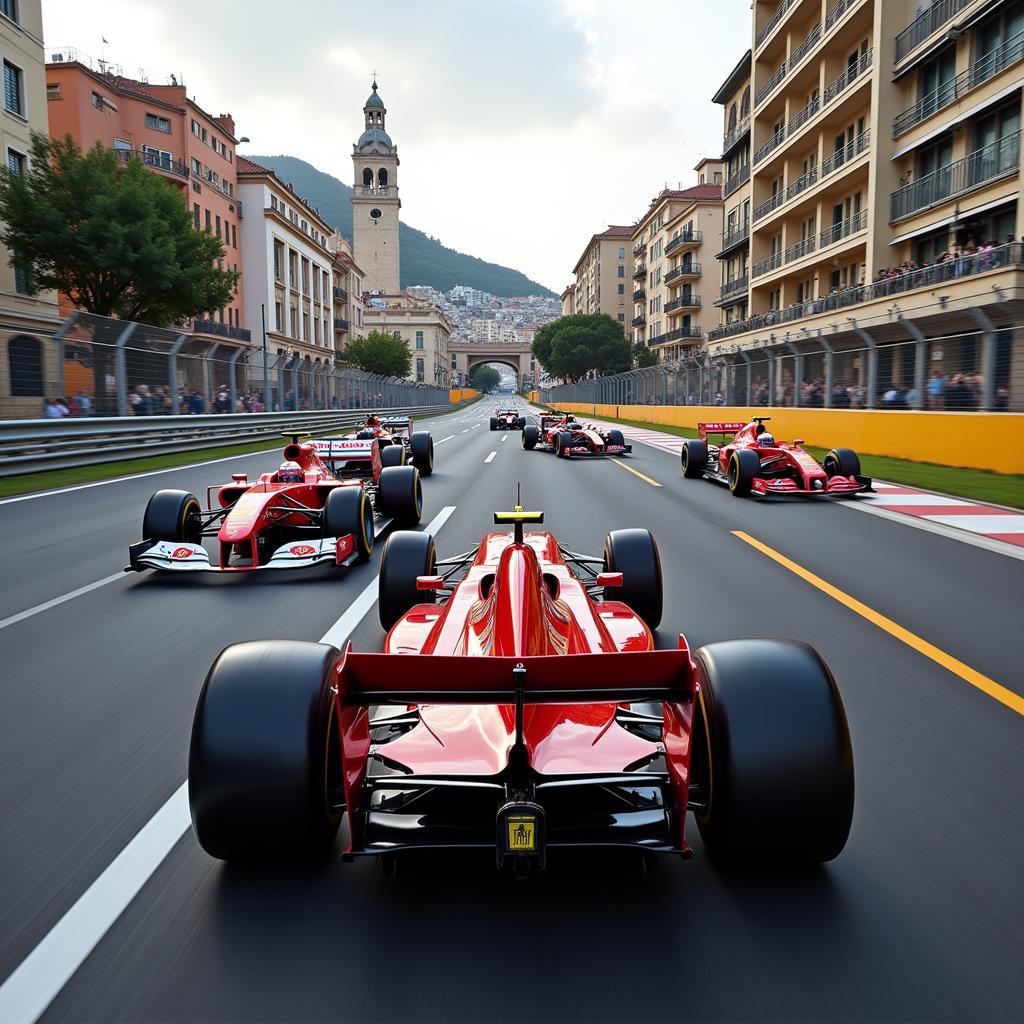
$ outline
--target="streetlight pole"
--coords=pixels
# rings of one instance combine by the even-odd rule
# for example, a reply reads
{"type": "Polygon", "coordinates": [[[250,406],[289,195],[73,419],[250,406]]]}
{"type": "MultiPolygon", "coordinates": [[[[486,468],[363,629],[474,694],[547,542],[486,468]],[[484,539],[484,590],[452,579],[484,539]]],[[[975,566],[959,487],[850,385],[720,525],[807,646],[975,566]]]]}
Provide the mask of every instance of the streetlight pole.
{"type": "Polygon", "coordinates": [[[263,405],[265,411],[272,411],[269,381],[267,354],[267,341],[265,307],[265,303],[261,303],[262,341],[263,377],[263,405]]]}

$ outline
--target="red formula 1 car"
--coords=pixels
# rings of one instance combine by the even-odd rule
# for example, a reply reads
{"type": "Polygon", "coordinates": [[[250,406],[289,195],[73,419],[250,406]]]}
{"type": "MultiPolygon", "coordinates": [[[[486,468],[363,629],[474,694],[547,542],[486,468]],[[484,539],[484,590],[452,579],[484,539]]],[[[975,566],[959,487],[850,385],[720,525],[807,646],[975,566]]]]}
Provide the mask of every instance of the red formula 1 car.
{"type": "Polygon", "coordinates": [[[851,449],[831,449],[820,463],[802,448],[803,441],[798,439],[791,443],[777,441],[763,426],[771,417],[756,417],[751,422],[698,423],[700,440],[684,440],[681,455],[683,475],[688,478],[702,477],[727,484],[734,496],[785,494],[809,496],[847,496],[873,491],[871,479],[861,475],[859,458],[851,449]],[[718,445],[708,442],[709,436],[734,435],[724,444],[718,445]]]}
{"type": "Polygon", "coordinates": [[[402,525],[418,525],[422,512],[422,489],[419,470],[410,465],[383,466],[376,440],[366,440],[370,468],[367,477],[337,478],[335,470],[346,465],[352,454],[344,438],[312,443],[300,435],[288,435],[293,439],[283,450],[284,461],[277,471],[262,474],[253,482],[244,474],[233,474],[232,482],[208,487],[205,510],[193,494],[179,490],[160,490],[149,499],[143,518],[143,541],[130,546],[128,572],[149,568],[178,572],[236,572],[269,569],[304,568],[322,564],[345,565],[369,559],[377,535],[394,521],[402,525]],[[218,559],[214,566],[202,539],[217,537],[218,559]]]}
{"type": "Polygon", "coordinates": [[[372,475],[377,458],[383,467],[400,466],[412,463],[424,477],[432,475],[434,447],[431,435],[428,431],[414,431],[412,418],[404,415],[384,416],[370,414],[360,429],[341,436],[313,441],[314,446],[318,452],[331,452],[336,471],[367,476],[372,475]]]}
{"type": "Polygon", "coordinates": [[[349,818],[343,856],[406,854],[429,848],[478,848],[520,874],[543,867],[547,851],[568,847],[627,847],[643,852],[690,855],[684,823],[693,810],[706,850],[718,858],[749,863],[816,863],[834,858],[845,845],[853,814],[853,753],[837,684],[819,655],[805,644],[781,640],[735,640],[691,650],[682,635],[672,649],[656,650],[652,633],[662,614],[662,576],[658,548],[647,529],[614,531],[607,536],[603,559],[567,551],[547,532],[524,533],[524,523],[542,523],[544,514],[517,510],[494,515],[499,527],[470,552],[439,562],[429,534],[401,531],[389,536],[379,579],[380,620],[389,631],[382,654],[358,653],[309,642],[271,641],[234,644],[223,651],[208,673],[195,713],[189,759],[189,797],[193,826],[202,848],[217,858],[245,860],[322,853],[332,845],[343,816],[349,818]]]}
{"type": "Polygon", "coordinates": [[[539,449],[553,451],[558,457],[599,456],[619,456],[632,452],[632,445],[626,444],[621,431],[615,428],[608,429],[592,424],[581,424],[570,414],[556,412],[539,416],[539,424],[526,424],[522,433],[522,447],[527,450],[539,449]]]}
{"type": "Polygon", "coordinates": [[[503,409],[498,408],[490,418],[490,431],[503,430],[522,430],[526,424],[526,418],[522,415],[518,409],[503,409]]]}

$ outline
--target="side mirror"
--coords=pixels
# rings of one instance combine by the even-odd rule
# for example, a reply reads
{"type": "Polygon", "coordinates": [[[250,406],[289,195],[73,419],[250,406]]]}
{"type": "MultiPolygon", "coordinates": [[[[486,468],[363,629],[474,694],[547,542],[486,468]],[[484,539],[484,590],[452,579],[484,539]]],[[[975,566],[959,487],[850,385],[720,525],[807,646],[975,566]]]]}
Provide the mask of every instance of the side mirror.
{"type": "Polygon", "coordinates": [[[801,446],[805,443],[803,438],[794,438],[793,442],[792,442],[794,446],[801,446]]]}
{"type": "Polygon", "coordinates": [[[431,576],[427,575],[416,577],[416,587],[417,591],[437,591],[445,589],[444,577],[437,575],[431,576]]]}
{"type": "Polygon", "coordinates": [[[596,585],[608,588],[623,587],[623,572],[600,572],[597,576],[595,581],[596,585]]]}
{"type": "Polygon", "coordinates": [[[242,484],[247,483],[247,473],[232,473],[231,476],[234,483],[238,484],[242,484]]]}

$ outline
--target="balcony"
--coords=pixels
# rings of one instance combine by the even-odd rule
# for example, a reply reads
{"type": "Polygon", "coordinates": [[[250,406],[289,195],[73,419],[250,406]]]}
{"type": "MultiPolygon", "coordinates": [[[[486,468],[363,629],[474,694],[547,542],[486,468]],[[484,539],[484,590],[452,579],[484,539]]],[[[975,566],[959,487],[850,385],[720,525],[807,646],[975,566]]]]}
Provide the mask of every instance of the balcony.
{"type": "Polygon", "coordinates": [[[632,255],[635,257],[640,256],[644,252],[645,248],[645,243],[641,242],[634,246],[632,250],[632,255]]]}
{"type": "Polygon", "coordinates": [[[345,318],[334,317],[334,326],[336,330],[347,331],[350,325],[348,320],[345,318]]]}
{"type": "Polygon", "coordinates": [[[916,17],[910,25],[895,37],[895,60],[897,64],[946,23],[970,4],[972,0],[935,0],[929,7],[916,17]]]}
{"type": "Polygon", "coordinates": [[[647,267],[645,263],[641,263],[636,266],[632,274],[633,278],[641,278],[645,276],[647,271],[647,267]]]}
{"type": "Polygon", "coordinates": [[[119,161],[126,164],[133,159],[139,160],[148,167],[181,177],[185,179],[189,179],[190,173],[187,164],[158,153],[137,150],[115,149],[114,151],[119,161]]]}
{"type": "Polygon", "coordinates": [[[1020,144],[1019,131],[929,174],[892,193],[890,221],[895,222],[906,218],[1005,177],[1016,174],[1019,168],[1020,144]]]}
{"type": "Polygon", "coordinates": [[[700,263],[684,262],[666,274],[663,280],[667,286],[684,279],[700,276],[702,269],[700,263]]]}
{"type": "Polygon", "coordinates": [[[824,248],[866,228],[868,223],[868,211],[864,210],[825,230],[820,233],[820,247],[824,248]]]}
{"type": "Polygon", "coordinates": [[[722,248],[718,256],[718,259],[729,251],[745,242],[749,239],[750,231],[750,220],[738,225],[734,225],[730,230],[726,224],[727,232],[723,238],[722,248]]]}
{"type": "Polygon", "coordinates": [[[737,172],[726,180],[724,188],[723,198],[726,198],[732,194],[750,179],[750,164],[746,163],[737,172]]]}
{"type": "Polygon", "coordinates": [[[871,68],[873,61],[873,49],[869,48],[856,62],[849,64],[845,70],[834,80],[826,86],[824,93],[824,102],[826,106],[839,96],[848,86],[871,68]]]}
{"type": "Polygon", "coordinates": [[[669,241],[665,248],[664,253],[667,257],[672,252],[685,245],[701,244],[703,240],[701,231],[686,231],[681,233],[669,241]]]}
{"type": "Polygon", "coordinates": [[[745,274],[725,283],[721,289],[719,299],[715,301],[715,305],[720,305],[735,301],[740,297],[746,297],[749,287],[749,275],[745,274]]]}
{"type": "Polygon", "coordinates": [[[668,342],[680,340],[700,340],[702,337],[702,329],[697,326],[685,326],[675,329],[662,336],[661,341],[668,342]]]}
{"type": "Polygon", "coordinates": [[[644,314],[641,314],[631,320],[631,326],[635,328],[643,326],[646,322],[646,318],[644,314]]]}
{"type": "Polygon", "coordinates": [[[783,252],[783,263],[786,264],[800,259],[809,254],[814,252],[816,248],[816,238],[812,235],[789,247],[783,252]]]}
{"type": "Polygon", "coordinates": [[[814,47],[821,38],[822,30],[821,24],[819,21],[800,44],[791,54],[788,61],[788,70],[792,71],[814,47]]]}
{"type": "Polygon", "coordinates": [[[755,152],[753,162],[755,166],[763,160],[782,144],[786,136],[784,128],[775,134],[755,152]]]}
{"type": "Polygon", "coordinates": [[[868,150],[870,142],[870,129],[866,131],[842,148],[836,151],[822,161],[821,170],[821,177],[823,178],[850,162],[868,150]]]}
{"type": "Polygon", "coordinates": [[[782,265],[782,250],[774,253],[769,257],[759,262],[753,266],[751,274],[752,278],[757,278],[778,268],[782,265]]]}
{"type": "Polygon", "coordinates": [[[966,70],[950,80],[939,85],[936,89],[924,96],[912,107],[898,115],[893,121],[893,138],[899,137],[940,111],[952,105],[973,90],[1020,61],[1024,58],[1024,32],[1021,32],[994,50],[983,56],[966,70]]]}
{"type": "Polygon", "coordinates": [[[787,71],[787,63],[784,61],[777,69],[756,92],[755,97],[755,106],[760,106],[762,102],[766,99],[785,78],[787,71]]]}
{"type": "Polygon", "coordinates": [[[343,302],[347,302],[349,297],[347,290],[343,288],[335,286],[333,289],[333,297],[343,302]]]}
{"type": "Polygon", "coordinates": [[[840,0],[826,13],[825,28],[827,33],[833,26],[858,0],[840,0]]]}
{"type": "Polygon", "coordinates": [[[814,96],[788,123],[786,129],[787,134],[791,135],[798,130],[814,116],[816,115],[821,108],[821,102],[819,96],[814,96]]]}
{"type": "Polygon", "coordinates": [[[634,291],[632,295],[633,302],[642,301],[646,298],[646,290],[641,288],[634,291]]]}
{"type": "Polygon", "coordinates": [[[754,211],[753,218],[755,222],[761,219],[782,205],[786,200],[786,195],[784,189],[774,194],[767,200],[758,206],[754,211]]]}
{"type": "Polygon", "coordinates": [[[797,0],[781,0],[779,5],[764,26],[758,31],[755,41],[755,50],[760,48],[781,22],[788,11],[797,0]]]}
{"type": "Polygon", "coordinates": [[[744,117],[730,130],[725,135],[723,139],[723,159],[727,154],[749,131],[751,122],[750,114],[744,117]]]}
{"type": "Polygon", "coordinates": [[[701,297],[687,293],[680,296],[676,299],[664,305],[664,313],[668,315],[681,310],[688,309],[700,308],[702,304],[701,297]]]}
{"type": "Polygon", "coordinates": [[[774,310],[712,330],[708,336],[708,341],[715,341],[792,322],[921,288],[934,288],[945,283],[1013,265],[1024,265],[1024,243],[1016,242],[997,247],[989,252],[937,264],[902,274],[896,277],[837,291],[825,297],[803,303],[796,303],[783,310],[774,310]]]}
{"type": "Polygon", "coordinates": [[[194,319],[192,327],[193,333],[199,335],[206,335],[232,339],[251,344],[251,331],[217,321],[202,319],[194,319]]]}

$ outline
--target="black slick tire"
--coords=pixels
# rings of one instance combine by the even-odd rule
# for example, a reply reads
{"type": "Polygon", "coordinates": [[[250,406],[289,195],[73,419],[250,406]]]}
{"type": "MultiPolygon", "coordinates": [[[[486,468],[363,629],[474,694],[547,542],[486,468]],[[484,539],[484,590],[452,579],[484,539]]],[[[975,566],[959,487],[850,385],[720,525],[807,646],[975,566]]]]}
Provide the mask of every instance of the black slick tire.
{"type": "Polygon", "coordinates": [[[523,449],[528,450],[533,450],[537,445],[539,438],[539,428],[533,424],[529,424],[523,427],[521,440],[523,449]]]}
{"type": "Polygon", "coordinates": [[[555,455],[558,457],[568,457],[568,452],[572,439],[572,435],[567,431],[560,431],[555,436],[555,455]]]}
{"type": "Polygon", "coordinates": [[[381,452],[381,464],[383,468],[394,466],[404,466],[406,463],[406,450],[404,445],[398,444],[386,446],[381,452]]]}
{"type": "Polygon", "coordinates": [[[663,582],[660,555],[655,539],[648,529],[625,529],[610,532],[606,538],[604,550],[604,571],[623,573],[623,587],[606,590],[606,599],[621,601],[630,607],[653,632],[659,626],[663,612],[663,582]]]}
{"type": "Polygon", "coordinates": [[[517,426],[519,430],[523,430],[526,425],[526,418],[521,416],[517,420],[517,426]]]}
{"type": "Polygon", "coordinates": [[[607,438],[607,444],[616,445],[624,445],[625,443],[624,437],[620,430],[613,428],[608,431],[607,438]]]}
{"type": "Polygon", "coordinates": [[[421,476],[431,476],[433,469],[434,446],[431,434],[425,430],[413,434],[410,440],[411,461],[413,466],[418,470],[421,476]]]}
{"type": "Polygon", "coordinates": [[[681,452],[681,465],[684,478],[693,479],[701,477],[707,468],[708,455],[707,444],[701,440],[684,440],[681,452]]]}
{"type": "Polygon", "coordinates": [[[374,547],[374,510],[367,492],[362,486],[334,487],[329,493],[325,505],[321,526],[322,536],[338,538],[350,534],[355,538],[355,552],[359,561],[364,562],[371,557],[374,547]]]}
{"type": "Polygon", "coordinates": [[[855,452],[849,449],[838,448],[827,451],[822,464],[828,478],[836,476],[859,477],[861,472],[859,458],[855,452]]]}
{"type": "Polygon", "coordinates": [[[393,518],[400,526],[415,526],[420,522],[422,514],[422,485],[419,471],[413,466],[390,467],[381,471],[378,485],[377,500],[378,510],[381,514],[393,518]]]}
{"type": "Polygon", "coordinates": [[[275,640],[234,644],[225,649],[213,664],[201,691],[192,727],[188,771],[189,804],[193,828],[200,845],[210,856],[229,861],[254,861],[306,859],[325,855],[333,844],[342,816],[340,747],[338,741],[336,697],[332,692],[333,668],[339,653],[335,648],[317,643],[275,640]]]}
{"type": "Polygon", "coordinates": [[[436,571],[436,553],[433,539],[430,534],[413,531],[396,531],[389,536],[382,555],[378,586],[378,608],[381,625],[387,630],[391,629],[399,619],[415,605],[434,603],[436,594],[432,591],[420,591],[416,589],[416,577],[423,575],[434,575],[436,571]]]}
{"type": "Polygon", "coordinates": [[[147,504],[143,519],[142,535],[144,540],[199,543],[202,536],[202,526],[199,517],[201,507],[196,497],[188,491],[170,489],[164,489],[153,494],[147,504]]]}
{"type": "Polygon", "coordinates": [[[497,431],[499,428],[498,418],[495,416],[490,416],[490,431],[497,431]]]}
{"type": "Polygon", "coordinates": [[[750,496],[753,482],[760,469],[760,460],[756,453],[749,449],[741,449],[734,450],[730,458],[728,472],[728,483],[731,493],[737,497],[750,496]]]}
{"type": "Polygon", "coordinates": [[[832,860],[843,849],[851,827],[854,802],[853,756],[845,710],[833,676],[819,654],[807,644],[787,640],[763,639],[719,642],[700,648],[694,655],[700,692],[694,724],[694,778],[705,795],[704,807],[694,813],[704,845],[715,860],[742,865],[775,864],[800,867],[832,860]]]}

